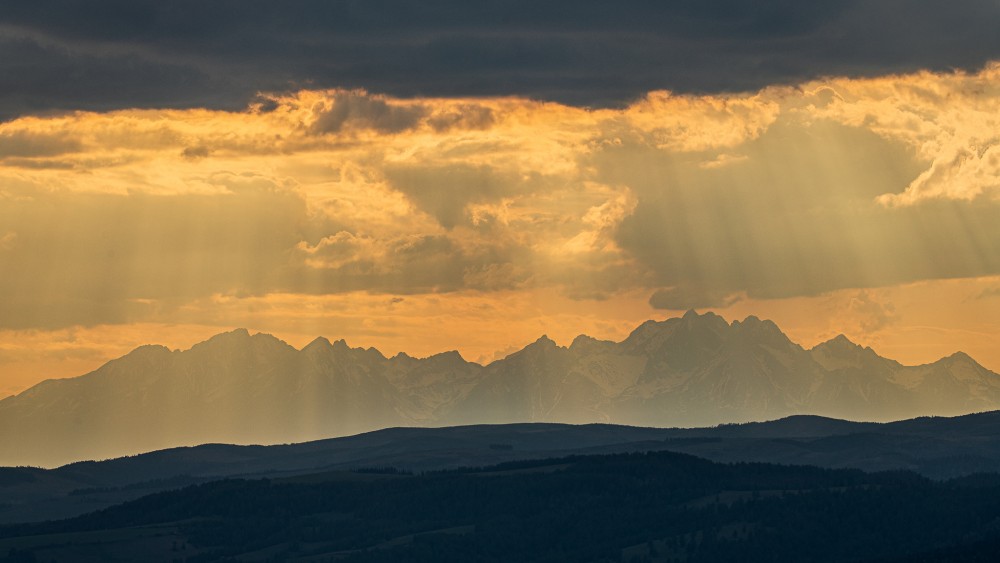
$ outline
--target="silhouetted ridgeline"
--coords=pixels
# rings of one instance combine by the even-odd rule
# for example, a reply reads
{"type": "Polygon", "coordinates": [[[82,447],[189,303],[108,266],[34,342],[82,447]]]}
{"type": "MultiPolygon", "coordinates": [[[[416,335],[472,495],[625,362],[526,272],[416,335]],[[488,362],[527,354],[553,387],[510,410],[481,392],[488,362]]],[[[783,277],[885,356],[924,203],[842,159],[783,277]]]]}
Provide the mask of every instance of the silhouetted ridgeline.
{"type": "Polygon", "coordinates": [[[0,551],[19,550],[10,560],[77,561],[97,557],[150,561],[421,561],[432,562],[691,561],[912,561],[993,556],[1000,536],[1000,475],[984,475],[938,483],[908,472],[875,473],[765,464],[722,465],[682,454],[661,452],[525,461],[472,471],[457,470],[419,475],[330,473],[312,478],[219,481],[150,496],[72,520],[0,528],[0,551]]]}
{"type": "Polygon", "coordinates": [[[952,418],[923,418],[886,424],[850,422],[811,416],[796,416],[775,421],[693,429],[657,429],[597,424],[575,425],[541,423],[434,428],[393,428],[360,435],[299,444],[270,446],[239,446],[215,444],[166,450],[100,462],[79,462],[56,469],[0,468],[0,523],[27,522],[70,517],[131,500],[150,493],[226,478],[285,478],[310,474],[392,469],[418,473],[467,466],[487,466],[505,462],[579,455],[670,450],[722,462],[764,462],[873,470],[911,470],[937,480],[983,472],[1000,472],[1000,411],[952,418]]]}
{"type": "Polygon", "coordinates": [[[951,416],[1000,408],[1000,377],[961,352],[923,366],[904,366],[839,337],[807,350],[789,340],[774,323],[753,317],[730,323],[715,315],[689,312],[681,318],[645,322],[620,343],[579,336],[566,348],[545,337],[488,367],[466,361],[455,351],[420,359],[401,354],[386,359],[378,350],[355,348],[319,337],[300,351],[271,336],[238,330],[216,336],[183,352],[147,345],[82,377],[48,381],[0,402],[0,465],[56,466],[83,459],[104,459],[171,447],[209,443],[262,444],[301,442],[398,426],[435,426],[529,422],[610,423],[644,426],[702,426],[810,414],[854,420],[888,421],[927,415],[951,416]]]}

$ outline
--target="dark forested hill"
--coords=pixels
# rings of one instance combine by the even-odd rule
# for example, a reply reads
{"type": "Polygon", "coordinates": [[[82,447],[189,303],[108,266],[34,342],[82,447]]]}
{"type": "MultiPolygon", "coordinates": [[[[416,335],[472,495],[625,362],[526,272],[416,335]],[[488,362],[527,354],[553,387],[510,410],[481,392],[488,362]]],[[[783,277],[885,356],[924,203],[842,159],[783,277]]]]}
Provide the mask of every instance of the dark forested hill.
{"type": "Polygon", "coordinates": [[[37,521],[69,517],[128,501],[146,494],[226,478],[280,478],[327,471],[349,471],[361,467],[393,466],[417,473],[458,467],[485,466],[504,462],[581,455],[673,450],[720,462],[763,462],[870,470],[910,470],[935,479],[946,479],[981,472],[1000,472],[1000,411],[949,418],[922,418],[885,424],[852,422],[811,416],[797,416],[769,422],[688,429],[656,429],[599,424],[573,425],[543,423],[432,428],[393,428],[354,436],[297,444],[266,446],[205,445],[191,448],[178,448],[99,462],[80,462],[49,470],[33,468],[0,468],[0,523],[37,521]]]}
{"type": "Polygon", "coordinates": [[[151,561],[463,561],[689,561],[901,561],[953,554],[971,558],[995,547],[1000,536],[1000,475],[982,475],[938,483],[908,472],[875,473],[765,464],[719,464],[682,454],[656,453],[583,456],[509,463],[488,468],[409,475],[385,469],[328,473],[275,480],[225,480],[161,493],[67,521],[0,528],[0,553],[11,553],[9,560],[42,561],[134,560],[151,561]]]}

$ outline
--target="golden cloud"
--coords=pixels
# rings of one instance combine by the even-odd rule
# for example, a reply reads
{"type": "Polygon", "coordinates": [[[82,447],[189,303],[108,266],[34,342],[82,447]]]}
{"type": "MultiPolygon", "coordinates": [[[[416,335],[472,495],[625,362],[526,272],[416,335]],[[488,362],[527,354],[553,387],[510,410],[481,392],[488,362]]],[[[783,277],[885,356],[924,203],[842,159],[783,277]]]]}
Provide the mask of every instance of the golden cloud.
{"type": "Polygon", "coordinates": [[[593,110],[516,98],[402,100],[358,90],[324,90],[269,97],[242,112],[198,110],[129,110],[24,118],[0,124],[0,230],[5,260],[12,265],[0,288],[17,297],[2,304],[5,322],[18,327],[152,320],[210,295],[335,294],[363,290],[378,294],[551,289],[576,298],[601,298],[674,287],[657,302],[682,305],[683,296],[736,295],[783,297],[939,278],[989,275],[999,270],[996,231],[991,225],[1000,175],[1000,65],[975,73],[923,73],[867,79],[830,79],[751,93],[705,96],[653,92],[625,108],[593,110]]]}

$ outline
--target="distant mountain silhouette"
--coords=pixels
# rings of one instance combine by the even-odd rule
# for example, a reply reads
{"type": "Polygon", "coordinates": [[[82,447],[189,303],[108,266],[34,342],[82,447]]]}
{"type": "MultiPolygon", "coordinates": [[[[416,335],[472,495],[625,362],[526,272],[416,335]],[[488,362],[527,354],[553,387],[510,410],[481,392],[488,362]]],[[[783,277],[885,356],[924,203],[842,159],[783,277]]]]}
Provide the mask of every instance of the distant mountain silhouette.
{"type": "Polygon", "coordinates": [[[350,348],[345,342],[318,338],[300,351],[269,335],[238,330],[221,334],[182,352],[146,345],[82,377],[46,381],[0,402],[0,464],[54,466],[76,460],[108,458],[175,446],[217,442],[251,444],[299,442],[390,427],[523,422],[612,423],[651,426],[696,426],[773,419],[801,413],[856,420],[887,421],[926,415],[951,416],[1000,408],[1000,377],[961,352],[923,366],[902,366],[840,336],[808,350],[790,341],[773,322],[752,317],[730,323],[715,314],[690,311],[682,317],[644,323],[619,344],[581,336],[564,348],[544,336],[516,353],[485,366],[465,361],[456,351],[419,359],[400,354],[388,359],[375,349],[350,348]]]}

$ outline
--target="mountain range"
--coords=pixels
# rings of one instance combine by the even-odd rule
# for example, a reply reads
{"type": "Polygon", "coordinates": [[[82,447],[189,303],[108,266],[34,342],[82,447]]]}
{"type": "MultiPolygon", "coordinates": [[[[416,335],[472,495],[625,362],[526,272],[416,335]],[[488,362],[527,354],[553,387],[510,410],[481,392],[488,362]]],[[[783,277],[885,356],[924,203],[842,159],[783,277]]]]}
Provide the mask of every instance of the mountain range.
{"type": "Polygon", "coordinates": [[[690,311],[681,317],[643,323],[620,343],[580,336],[564,348],[545,336],[508,357],[484,366],[464,360],[456,351],[417,359],[401,353],[388,359],[376,349],[351,348],[344,342],[318,338],[299,350],[274,337],[240,329],[215,336],[182,352],[159,346],[144,346],[81,377],[46,381],[0,402],[0,465],[55,466],[77,460],[110,458],[170,447],[208,443],[271,444],[307,441],[397,426],[439,426],[522,422],[609,423],[644,426],[698,426],[772,419],[803,413],[853,420],[888,421],[927,415],[952,416],[1000,408],[1000,377],[961,352],[927,365],[905,366],[839,336],[808,350],[791,341],[773,322],[752,317],[730,323],[715,314],[690,311]]]}

